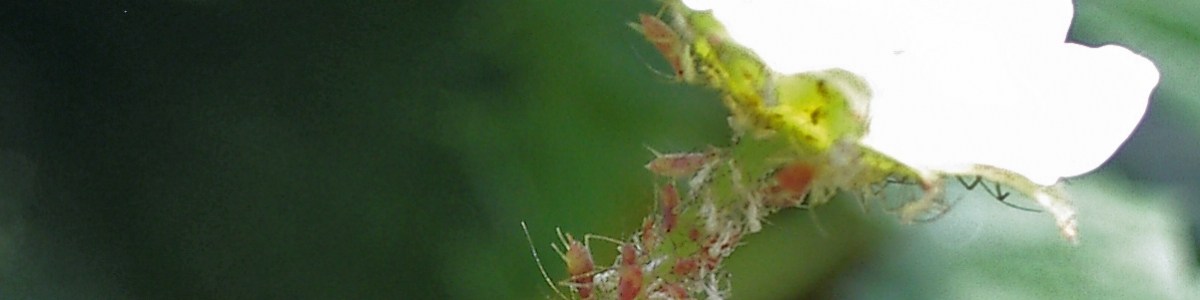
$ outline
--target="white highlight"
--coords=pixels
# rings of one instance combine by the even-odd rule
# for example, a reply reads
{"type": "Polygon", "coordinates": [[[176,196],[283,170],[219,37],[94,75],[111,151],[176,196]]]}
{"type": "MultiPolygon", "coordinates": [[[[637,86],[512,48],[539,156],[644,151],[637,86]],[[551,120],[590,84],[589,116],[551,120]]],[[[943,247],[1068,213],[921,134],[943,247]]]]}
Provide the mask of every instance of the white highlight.
{"type": "Polygon", "coordinates": [[[1070,0],[1021,0],[999,1],[967,0],[693,0],[684,2],[693,9],[711,9],[735,40],[755,51],[770,67],[784,74],[842,68],[864,77],[876,95],[870,104],[871,130],[863,143],[915,167],[942,170],[969,164],[987,164],[1019,173],[1042,185],[1053,185],[1059,178],[1081,175],[1103,164],[1127,138],[1144,114],[1150,93],[1160,77],[1152,62],[1120,46],[1088,47],[1064,42],[1073,12],[1070,0]]]}

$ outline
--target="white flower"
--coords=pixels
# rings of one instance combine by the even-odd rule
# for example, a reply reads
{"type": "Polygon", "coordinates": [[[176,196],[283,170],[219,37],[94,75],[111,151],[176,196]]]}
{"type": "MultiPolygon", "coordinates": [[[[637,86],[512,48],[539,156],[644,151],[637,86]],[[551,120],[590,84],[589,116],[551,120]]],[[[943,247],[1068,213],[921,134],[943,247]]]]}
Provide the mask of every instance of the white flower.
{"type": "Polygon", "coordinates": [[[684,2],[693,9],[711,9],[736,41],[755,51],[770,67],[782,73],[796,73],[842,67],[865,78],[875,94],[870,106],[871,130],[862,142],[911,166],[933,170],[956,170],[967,164],[985,164],[1013,171],[1043,185],[1053,185],[1058,179],[1087,173],[1104,163],[1130,134],[1144,114],[1149,95],[1158,80],[1158,72],[1151,61],[1117,45],[1094,48],[1065,42],[1073,11],[1071,0],[1012,0],[1006,1],[948,0],[695,0],[684,2]]]}

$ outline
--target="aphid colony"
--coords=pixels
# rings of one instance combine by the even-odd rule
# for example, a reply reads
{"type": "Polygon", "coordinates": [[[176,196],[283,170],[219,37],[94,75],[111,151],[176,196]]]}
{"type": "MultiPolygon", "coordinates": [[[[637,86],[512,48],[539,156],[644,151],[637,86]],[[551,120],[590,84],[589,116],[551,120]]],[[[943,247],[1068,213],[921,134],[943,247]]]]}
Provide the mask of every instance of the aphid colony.
{"type": "Polygon", "coordinates": [[[551,287],[561,298],[569,298],[558,287],[567,286],[573,299],[721,299],[729,297],[727,275],[721,271],[721,262],[732,253],[744,235],[760,231],[763,218],[778,210],[790,207],[810,208],[830,201],[838,192],[856,196],[864,207],[876,199],[889,184],[904,183],[918,188],[922,195],[892,210],[905,222],[935,217],[949,208],[944,196],[945,180],[954,177],[970,190],[980,186],[1001,202],[1009,195],[1000,190],[1001,184],[1029,196],[1054,215],[1065,238],[1075,240],[1074,209],[1054,188],[1040,186],[1013,172],[982,165],[965,166],[960,170],[924,170],[913,168],[858,143],[868,130],[868,103],[871,95],[866,83],[854,74],[838,69],[790,75],[779,74],[767,68],[755,54],[734,42],[710,13],[691,10],[676,0],[665,0],[662,17],[642,13],[632,27],[639,32],[657,49],[672,67],[675,81],[717,89],[730,113],[729,122],[735,133],[731,146],[690,153],[659,153],[644,167],[658,176],[657,211],[644,219],[642,229],[627,241],[588,235],[581,241],[560,232],[561,247],[554,247],[567,266],[568,279],[555,283],[542,271],[551,287]],[[619,255],[610,267],[597,267],[589,251],[591,240],[605,240],[615,244],[619,255]]]}

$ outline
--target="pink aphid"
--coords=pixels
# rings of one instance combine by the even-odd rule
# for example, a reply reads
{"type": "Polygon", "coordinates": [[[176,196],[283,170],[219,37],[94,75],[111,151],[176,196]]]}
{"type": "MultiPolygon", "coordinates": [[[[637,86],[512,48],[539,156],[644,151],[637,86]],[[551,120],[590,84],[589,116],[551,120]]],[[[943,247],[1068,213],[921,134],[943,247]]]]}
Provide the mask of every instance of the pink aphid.
{"type": "Polygon", "coordinates": [[[618,299],[625,300],[633,300],[639,295],[642,288],[643,280],[643,273],[637,261],[637,256],[636,249],[633,244],[626,243],[621,245],[621,253],[620,264],[618,271],[619,276],[618,291],[618,299]]]}
{"type": "Polygon", "coordinates": [[[663,286],[662,288],[671,299],[682,300],[686,299],[690,299],[688,292],[683,286],[678,283],[670,283],[663,286]]]}
{"type": "Polygon", "coordinates": [[[574,239],[570,234],[566,234],[563,242],[567,249],[565,253],[559,252],[566,264],[571,284],[577,291],[581,299],[592,299],[594,285],[593,280],[594,263],[589,249],[582,243],[574,239]]]}
{"type": "Polygon", "coordinates": [[[658,243],[658,235],[655,229],[656,228],[653,216],[644,218],[643,226],[641,235],[641,239],[642,247],[645,249],[646,253],[653,253],[655,247],[658,243]]]}
{"type": "Polygon", "coordinates": [[[677,79],[685,79],[686,74],[683,68],[683,60],[680,55],[685,50],[679,36],[665,23],[656,17],[644,13],[639,15],[640,29],[647,41],[651,42],[655,47],[671,65],[674,70],[677,79]]]}
{"type": "Polygon", "coordinates": [[[685,257],[687,258],[682,258],[676,261],[672,269],[672,273],[677,276],[686,277],[692,277],[699,274],[695,272],[699,269],[699,259],[692,257],[685,257]]]}
{"type": "Polygon", "coordinates": [[[665,233],[670,233],[676,225],[678,217],[678,209],[680,202],[679,194],[673,182],[664,185],[661,192],[662,225],[665,233]]]}
{"type": "Polygon", "coordinates": [[[777,170],[772,176],[775,181],[775,185],[767,187],[764,191],[768,205],[780,207],[799,205],[807,191],[815,176],[816,170],[813,166],[807,163],[792,163],[777,170]]]}
{"type": "Polygon", "coordinates": [[[711,153],[676,153],[662,154],[650,149],[657,157],[645,165],[646,168],[657,175],[674,178],[679,178],[693,175],[713,159],[714,155],[711,153]]]}

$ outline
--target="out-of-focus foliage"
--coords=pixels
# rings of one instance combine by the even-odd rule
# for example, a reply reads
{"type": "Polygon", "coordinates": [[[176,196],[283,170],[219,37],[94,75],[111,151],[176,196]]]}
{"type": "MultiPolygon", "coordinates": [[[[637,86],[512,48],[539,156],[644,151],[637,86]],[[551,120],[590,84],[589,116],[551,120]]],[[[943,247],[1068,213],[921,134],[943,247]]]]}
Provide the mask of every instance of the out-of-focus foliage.
{"type": "Polygon", "coordinates": [[[1078,247],[1066,246],[1053,236],[1045,234],[1039,215],[1004,207],[986,196],[967,197],[950,213],[918,230],[906,230],[880,249],[853,279],[841,281],[831,294],[856,298],[965,299],[976,298],[1001,299],[1116,299],[1142,298],[1165,299],[1193,299],[1197,296],[1193,250],[1178,204],[1162,201],[1145,201],[1140,199],[1170,199],[1179,196],[1133,186],[1110,174],[1098,174],[1083,180],[1073,181],[1068,189],[1082,205],[1080,230],[1087,236],[1078,247]]]}
{"type": "MultiPolygon", "coordinates": [[[[713,92],[676,84],[651,70],[671,70],[626,22],[657,8],[651,1],[510,1],[338,2],[128,1],[120,3],[0,3],[0,239],[0,298],[383,298],[530,299],[547,295],[517,223],[525,220],[552,276],[562,278],[561,262],[548,249],[555,227],[619,237],[633,232],[653,202],[651,175],[640,166],[654,156],[643,145],[665,151],[694,150],[726,141],[725,113],[713,92]]],[[[743,299],[788,298],[805,295],[908,297],[976,295],[981,291],[1038,296],[1077,291],[1080,297],[1134,295],[1172,297],[1193,286],[1187,270],[1194,269],[1194,244],[1179,225],[1195,223],[1200,145],[1197,51],[1200,47],[1199,4],[1185,1],[1136,2],[1079,0],[1072,38],[1089,43],[1119,42],[1149,55],[1164,73],[1144,125],[1105,170],[1124,175],[1081,179],[1071,188],[1081,212],[1081,248],[1063,244],[1044,215],[1016,211],[985,198],[967,197],[942,220],[925,225],[897,226],[893,218],[839,200],[812,215],[800,212],[779,215],[730,259],[735,295],[743,299]],[[1182,271],[1144,272],[1153,262],[1182,271]]],[[[616,247],[595,242],[597,261],[611,261],[616,247]]]]}

